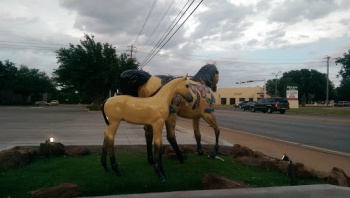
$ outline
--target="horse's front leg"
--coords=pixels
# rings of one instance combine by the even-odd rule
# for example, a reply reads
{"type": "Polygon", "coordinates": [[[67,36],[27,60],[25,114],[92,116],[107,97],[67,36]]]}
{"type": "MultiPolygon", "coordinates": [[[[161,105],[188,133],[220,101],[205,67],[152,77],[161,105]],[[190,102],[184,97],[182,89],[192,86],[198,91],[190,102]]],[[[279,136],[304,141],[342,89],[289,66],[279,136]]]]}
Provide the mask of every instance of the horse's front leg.
{"type": "Polygon", "coordinates": [[[215,135],[215,142],[214,149],[210,155],[210,157],[215,158],[218,152],[219,146],[219,142],[220,130],[217,124],[215,115],[212,113],[206,113],[201,117],[214,129],[215,135]]]}
{"type": "Polygon", "coordinates": [[[197,145],[197,151],[198,155],[203,155],[203,152],[201,142],[201,136],[199,128],[199,118],[194,118],[193,121],[193,128],[196,141],[197,145]]]}
{"type": "Polygon", "coordinates": [[[153,130],[151,125],[146,125],[144,126],[146,142],[147,150],[147,159],[149,163],[150,164],[154,164],[153,154],[152,149],[153,133],[153,130]]]}
{"type": "Polygon", "coordinates": [[[163,124],[165,123],[162,123],[155,126],[156,125],[151,126],[153,127],[154,145],[154,166],[155,170],[159,177],[161,181],[165,181],[165,174],[163,166],[162,157],[162,132],[163,124]]]}
{"type": "Polygon", "coordinates": [[[177,143],[175,135],[176,117],[177,117],[176,113],[171,113],[173,114],[170,114],[165,122],[167,134],[167,139],[169,143],[170,143],[178,158],[180,162],[180,163],[184,163],[184,158],[182,152],[181,152],[177,143]]]}

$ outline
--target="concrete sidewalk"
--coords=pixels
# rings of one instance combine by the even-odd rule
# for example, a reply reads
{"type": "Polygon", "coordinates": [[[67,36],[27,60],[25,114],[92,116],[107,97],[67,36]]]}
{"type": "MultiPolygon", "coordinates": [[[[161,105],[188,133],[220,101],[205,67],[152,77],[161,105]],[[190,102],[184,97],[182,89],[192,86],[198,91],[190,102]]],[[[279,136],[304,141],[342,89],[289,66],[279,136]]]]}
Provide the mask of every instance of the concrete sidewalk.
{"type": "MultiPolygon", "coordinates": [[[[347,175],[350,175],[350,154],[337,152],[309,146],[291,142],[283,141],[276,139],[256,135],[220,127],[221,129],[219,145],[230,145],[239,144],[251,148],[252,150],[261,152],[271,157],[280,158],[285,154],[287,154],[293,162],[300,162],[310,168],[317,170],[317,171],[330,172],[334,166],[343,169],[347,175]]],[[[202,135],[202,139],[205,143],[214,144],[215,136],[213,129],[207,124],[200,124],[200,130],[202,135]]],[[[190,120],[179,118],[177,122],[177,127],[181,130],[187,129],[189,134],[192,127],[192,122],[190,120]]]]}
{"type": "Polygon", "coordinates": [[[186,198],[184,197],[193,198],[209,197],[218,198],[233,198],[231,197],[244,198],[284,198],[350,198],[350,188],[328,185],[308,185],[306,186],[299,186],[277,187],[241,189],[234,189],[212,190],[190,191],[181,191],[158,193],[132,194],[124,195],[118,195],[104,196],[100,198],[104,198],[164,198],[170,197],[175,198],[186,198]]]}

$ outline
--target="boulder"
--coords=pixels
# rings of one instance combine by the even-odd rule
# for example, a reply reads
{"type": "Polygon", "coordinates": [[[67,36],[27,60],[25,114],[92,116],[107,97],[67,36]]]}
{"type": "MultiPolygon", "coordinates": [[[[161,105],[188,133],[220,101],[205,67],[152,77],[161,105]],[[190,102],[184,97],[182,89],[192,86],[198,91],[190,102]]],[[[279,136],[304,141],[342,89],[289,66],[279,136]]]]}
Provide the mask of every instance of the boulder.
{"type": "Polygon", "coordinates": [[[13,150],[5,150],[0,152],[0,169],[7,169],[14,168],[22,166],[27,165],[30,161],[29,155],[25,154],[22,154],[21,152],[13,150]]]}
{"type": "Polygon", "coordinates": [[[86,148],[82,146],[66,146],[64,149],[66,155],[71,157],[80,156],[86,155],[89,154],[89,150],[86,148]]]}
{"type": "Polygon", "coordinates": [[[339,186],[350,187],[350,179],[342,169],[335,167],[334,167],[331,172],[330,172],[328,177],[326,179],[328,184],[337,185],[339,186]]]}
{"type": "Polygon", "coordinates": [[[69,183],[65,183],[58,186],[56,186],[49,188],[43,188],[33,191],[29,192],[29,197],[32,198],[45,198],[50,197],[61,198],[65,198],[78,197],[83,196],[82,190],[81,189],[78,185],[69,183]]]}
{"type": "Polygon", "coordinates": [[[250,186],[244,183],[237,181],[231,180],[227,178],[217,174],[213,173],[208,173],[206,174],[205,174],[202,180],[202,185],[204,190],[221,189],[243,188],[250,188],[250,186]]]}
{"type": "Polygon", "coordinates": [[[63,155],[65,153],[64,149],[64,145],[60,143],[54,142],[50,143],[41,143],[40,146],[40,154],[45,156],[47,157],[51,155],[63,155]]]}
{"type": "MultiPolygon", "coordinates": [[[[249,166],[255,166],[262,167],[268,170],[273,170],[284,173],[289,174],[288,172],[288,168],[289,162],[287,161],[283,161],[280,159],[274,158],[266,155],[260,152],[254,151],[247,147],[237,144],[233,146],[231,150],[231,154],[237,161],[249,166]]],[[[296,170],[296,176],[300,178],[313,177],[323,178],[327,177],[327,173],[321,171],[317,171],[313,169],[307,167],[302,163],[296,162],[298,163],[294,163],[296,170]]]]}
{"type": "Polygon", "coordinates": [[[265,154],[263,154],[260,152],[256,152],[249,148],[248,147],[239,145],[240,144],[236,144],[232,147],[230,155],[234,157],[234,158],[238,158],[244,156],[249,156],[258,158],[265,154]]]}
{"type": "Polygon", "coordinates": [[[285,173],[289,172],[288,171],[288,163],[283,161],[279,159],[273,158],[263,154],[264,153],[254,151],[251,149],[247,147],[239,145],[240,144],[236,144],[232,147],[231,154],[237,161],[249,166],[263,167],[264,168],[268,170],[273,170],[285,173]]]}

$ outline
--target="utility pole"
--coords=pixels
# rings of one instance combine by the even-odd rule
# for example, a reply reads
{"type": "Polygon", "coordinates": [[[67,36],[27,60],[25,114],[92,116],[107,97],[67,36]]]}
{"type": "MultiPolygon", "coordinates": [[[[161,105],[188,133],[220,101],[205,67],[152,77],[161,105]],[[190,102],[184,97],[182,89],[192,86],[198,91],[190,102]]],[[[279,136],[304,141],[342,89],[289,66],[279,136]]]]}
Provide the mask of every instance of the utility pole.
{"type": "Polygon", "coordinates": [[[277,73],[273,73],[271,74],[275,75],[275,97],[277,97],[277,79],[278,75],[282,72],[280,71],[276,74],[277,73]]]}
{"type": "Polygon", "coordinates": [[[130,50],[130,57],[132,60],[133,47],[133,45],[129,46],[131,47],[130,50]]]}
{"type": "Polygon", "coordinates": [[[327,59],[327,76],[326,91],[326,106],[328,106],[329,100],[329,61],[330,57],[328,56],[326,56],[325,59],[327,59]]]}

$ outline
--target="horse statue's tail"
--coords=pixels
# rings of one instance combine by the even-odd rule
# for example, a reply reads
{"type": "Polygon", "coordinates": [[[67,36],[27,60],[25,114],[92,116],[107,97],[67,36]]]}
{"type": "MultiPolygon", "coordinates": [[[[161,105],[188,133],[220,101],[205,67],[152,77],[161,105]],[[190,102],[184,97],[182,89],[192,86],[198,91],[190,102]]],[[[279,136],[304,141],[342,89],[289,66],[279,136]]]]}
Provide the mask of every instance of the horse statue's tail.
{"type": "Polygon", "coordinates": [[[101,108],[101,109],[103,116],[103,117],[107,125],[109,125],[109,122],[105,114],[104,108],[105,102],[106,104],[107,99],[102,103],[101,108]]]}

